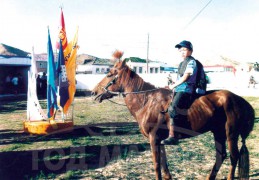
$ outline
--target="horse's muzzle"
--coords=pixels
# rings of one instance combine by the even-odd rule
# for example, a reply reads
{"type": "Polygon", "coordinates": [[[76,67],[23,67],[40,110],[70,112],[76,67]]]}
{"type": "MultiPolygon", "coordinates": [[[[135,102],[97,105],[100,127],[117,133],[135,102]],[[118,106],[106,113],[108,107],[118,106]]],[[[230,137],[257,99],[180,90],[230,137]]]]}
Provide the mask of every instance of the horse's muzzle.
{"type": "Polygon", "coordinates": [[[98,94],[96,91],[92,91],[91,93],[91,97],[94,98],[95,102],[97,100],[101,103],[103,99],[102,97],[103,93],[98,94]]]}
{"type": "Polygon", "coordinates": [[[98,94],[95,94],[96,97],[93,99],[99,101],[100,104],[103,100],[112,98],[114,95],[110,93],[106,92],[98,94]]]}
{"type": "Polygon", "coordinates": [[[102,93],[98,95],[94,98],[95,102],[96,100],[100,101],[98,102],[101,103],[103,99],[103,95],[105,94],[102,93]]]}

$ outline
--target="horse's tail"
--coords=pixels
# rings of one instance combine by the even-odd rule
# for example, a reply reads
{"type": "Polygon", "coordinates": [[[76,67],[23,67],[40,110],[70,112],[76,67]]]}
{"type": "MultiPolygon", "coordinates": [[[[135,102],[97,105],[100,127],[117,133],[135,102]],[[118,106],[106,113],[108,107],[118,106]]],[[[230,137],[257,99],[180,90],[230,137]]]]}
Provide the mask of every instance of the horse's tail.
{"type": "Polygon", "coordinates": [[[243,142],[243,144],[240,150],[239,163],[238,169],[239,179],[249,179],[249,168],[250,164],[249,159],[249,152],[245,144],[245,142],[243,142]]]}
{"type": "Polygon", "coordinates": [[[248,179],[249,177],[249,165],[250,167],[249,158],[249,152],[246,146],[246,139],[251,131],[252,131],[254,124],[255,114],[254,110],[251,105],[247,102],[243,102],[243,105],[247,107],[243,108],[245,109],[245,112],[242,114],[245,115],[241,118],[245,119],[241,127],[241,131],[240,133],[242,140],[242,146],[240,150],[239,163],[238,171],[239,175],[239,179],[248,179]]]}
{"type": "Polygon", "coordinates": [[[241,124],[241,129],[240,134],[242,138],[242,142],[243,141],[247,138],[249,134],[252,130],[254,126],[255,114],[253,107],[246,101],[243,99],[244,102],[240,102],[242,103],[242,118],[243,120],[241,124]]]}

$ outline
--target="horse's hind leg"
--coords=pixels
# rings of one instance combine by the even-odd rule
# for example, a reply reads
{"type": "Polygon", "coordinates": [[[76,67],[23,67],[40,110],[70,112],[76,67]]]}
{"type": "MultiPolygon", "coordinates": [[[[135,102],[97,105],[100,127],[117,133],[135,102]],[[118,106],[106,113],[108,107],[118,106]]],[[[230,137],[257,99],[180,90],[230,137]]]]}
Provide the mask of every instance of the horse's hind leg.
{"type": "Polygon", "coordinates": [[[228,177],[228,180],[230,180],[234,179],[235,171],[239,157],[238,144],[238,138],[232,138],[234,139],[229,139],[228,142],[228,148],[230,153],[230,157],[231,165],[228,177]]]}
{"type": "Polygon", "coordinates": [[[207,176],[207,180],[217,179],[216,178],[217,174],[222,164],[225,159],[227,154],[226,151],[226,137],[216,137],[214,133],[215,146],[216,150],[216,161],[208,177],[207,176]]]}
{"type": "Polygon", "coordinates": [[[166,155],[166,153],[164,145],[162,145],[160,146],[161,150],[161,164],[164,174],[163,178],[167,180],[173,179],[172,178],[170,172],[168,168],[167,160],[166,155]]]}

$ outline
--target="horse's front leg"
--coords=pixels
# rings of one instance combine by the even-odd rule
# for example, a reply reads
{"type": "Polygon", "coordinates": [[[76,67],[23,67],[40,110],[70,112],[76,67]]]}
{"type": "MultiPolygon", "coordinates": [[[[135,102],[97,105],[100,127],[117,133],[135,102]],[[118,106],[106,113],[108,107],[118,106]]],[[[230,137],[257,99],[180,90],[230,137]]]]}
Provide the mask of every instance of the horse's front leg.
{"type": "Polygon", "coordinates": [[[163,178],[166,180],[168,180],[172,179],[170,172],[168,168],[167,159],[166,154],[165,147],[164,145],[160,145],[161,153],[161,164],[164,174],[163,178]]]}
{"type": "Polygon", "coordinates": [[[152,154],[152,156],[154,167],[156,178],[156,180],[162,180],[161,171],[161,165],[160,158],[161,160],[160,153],[160,143],[157,143],[156,140],[156,134],[155,136],[152,132],[150,135],[149,133],[149,138],[152,154]]]}

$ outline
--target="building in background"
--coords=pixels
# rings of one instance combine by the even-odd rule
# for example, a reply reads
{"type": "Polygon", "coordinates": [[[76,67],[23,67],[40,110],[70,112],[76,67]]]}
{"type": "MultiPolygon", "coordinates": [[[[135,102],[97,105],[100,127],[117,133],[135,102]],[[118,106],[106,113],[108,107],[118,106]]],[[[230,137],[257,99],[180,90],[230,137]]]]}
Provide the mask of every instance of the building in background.
{"type": "Polygon", "coordinates": [[[233,65],[212,65],[208,66],[204,65],[204,71],[207,72],[231,72],[235,73],[236,69],[233,65]]]}
{"type": "Polygon", "coordinates": [[[18,93],[26,93],[27,91],[28,77],[28,71],[30,68],[31,64],[31,60],[30,53],[24,51],[1,43],[0,46],[0,94],[10,94],[14,93],[14,89],[12,87],[12,82],[8,82],[10,79],[11,81],[13,77],[17,77],[19,79],[18,82],[18,93]]]}
{"type": "Polygon", "coordinates": [[[85,54],[80,54],[82,55],[78,55],[77,60],[78,63],[76,73],[79,74],[105,74],[109,72],[111,67],[113,67],[113,63],[112,61],[108,59],[98,58],[97,57],[85,54]]]}
{"type": "Polygon", "coordinates": [[[143,59],[136,57],[129,57],[131,58],[126,58],[127,64],[132,70],[139,74],[146,74],[148,68],[148,73],[151,74],[166,73],[170,73],[177,72],[177,68],[171,66],[165,63],[157,61],[149,61],[149,63],[147,64],[145,59],[143,59]]]}

